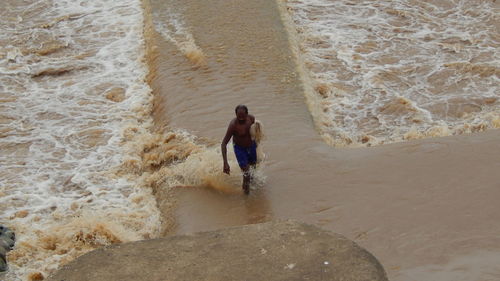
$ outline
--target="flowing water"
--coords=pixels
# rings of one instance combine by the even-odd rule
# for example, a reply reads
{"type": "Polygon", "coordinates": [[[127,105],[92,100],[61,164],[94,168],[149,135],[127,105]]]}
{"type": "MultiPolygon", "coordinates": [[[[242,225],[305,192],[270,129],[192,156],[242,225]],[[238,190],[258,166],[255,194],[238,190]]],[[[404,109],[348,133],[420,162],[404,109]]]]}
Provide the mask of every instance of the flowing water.
{"type": "Polygon", "coordinates": [[[0,14],[0,152],[0,222],[14,229],[18,238],[15,249],[9,253],[8,261],[10,268],[5,280],[35,279],[52,271],[60,265],[92,249],[107,244],[158,236],[160,229],[160,215],[150,188],[141,188],[134,178],[119,169],[125,155],[133,154],[129,146],[140,143],[139,136],[152,123],[149,116],[151,99],[150,88],[144,81],[148,67],[139,60],[144,56],[143,23],[143,10],[139,1],[4,1],[0,14]]]}
{"type": "Polygon", "coordinates": [[[382,262],[392,280],[495,280],[500,278],[500,210],[497,199],[500,195],[500,133],[496,130],[481,131],[499,126],[498,59],[498,4],[494,1],[281,1],[255,0],[210,1],[182,0],[118,1],[8,1],[1,13],[0,58],[0,149],[0,222],[16,230],[19,240],[9,257],[7,280],[37,279],[37,273],[45,276],[62,264],[94,248],[113,243],[288,218],[301,220],[343,234],[368,249],[382,262]],[[219,145],[236,106],[244,102],[265,127],[266,138],[260,147],[267,156],[255,172],[256,179],[249,197],[241,195],[241,176],[230,147],[231,176],[223,175],[219,145]],[[430,136],[445,136],[472,132],[476,134],[412,140],[430,136]],[[383,146],[351,148],[397,142],[383,146]]]}
{"type": "Polygon", "coordinates": [[[500,128],[498,86],[500,75],[498,50],[500,22],[500,5],[494,1],[463,1],[455,0],[433,1],[366,1],[288,0],[287,11],[299,40],[298,46],[304,67],[311,78],[313,90],[308,95],[319,96],[320,100],[311,110],[321,111],[320,132],[334,145],[374,145],[432,136],[443,136],[482,131],[487,128],[500,128]]]}

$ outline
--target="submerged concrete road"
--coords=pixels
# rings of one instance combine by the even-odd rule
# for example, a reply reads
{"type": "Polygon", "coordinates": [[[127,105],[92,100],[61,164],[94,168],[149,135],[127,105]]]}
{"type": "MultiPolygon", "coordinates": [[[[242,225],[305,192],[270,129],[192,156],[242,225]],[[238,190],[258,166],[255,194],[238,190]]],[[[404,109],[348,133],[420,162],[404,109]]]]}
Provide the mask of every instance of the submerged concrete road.
{"type": "Polygon", "coordinates": [[[355,243],[340,235],[320,229],[316,227],[292,221],[280,221],[229,228],[215,231],[128,243],[99,249],[82,256],[65,266],[47,280],[54,281],[76,281],[91,280],[95,281],[160,280],[201,280],[226,281],[249,280],[310,280],[377,281],[388,280],[385,271],[375,257],[355,243]]]}

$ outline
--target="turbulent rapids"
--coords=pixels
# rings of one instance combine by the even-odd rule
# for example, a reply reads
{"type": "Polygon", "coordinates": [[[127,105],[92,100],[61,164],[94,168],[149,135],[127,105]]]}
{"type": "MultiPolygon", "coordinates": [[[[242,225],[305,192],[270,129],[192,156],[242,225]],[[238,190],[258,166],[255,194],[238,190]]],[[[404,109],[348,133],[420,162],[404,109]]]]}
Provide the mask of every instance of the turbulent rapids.
{"type": "Polygon", "coordinates": [[[318,129],[330,144],[343,146],[375,145],[413,139],[461,134],[482,131],[488,128],[500,128],[500,106],[499,91],[500,67],[498,54],[500,21],[498,3],[494,1],[379,1],[370,4],[362,1],[289,0],[284,2],[283,13],[296,40],[296,52],[310,87],[306,92],[311,111],[315,116],[318,129]]]}
{"type": "Polygon", "coordinates": [[[500,126],[498,35],[498,4],[494,1],[326,1],[320,0],[256,1],[139,0],[59,1],[51,0],[25,1],[7,0],[0,12],[0,186],[0,223],[16,232],[16,246],[8,254],[9,271],[1,277],[7,280],[39,280],[74,258],[96,248],[115,243],[159,237],[170,233],[265,221],[274,218],[297,218],[340,232],[358,241],[381,258],[393,280],[433,278],[437,267],[426,264],[432,260],[448,279],[456,266],[467,268],[470,258],[479,257],[480,271],[469,271],[471,278],[495,274],[493,261],[498,255],[495,220],[500,212],[494,202],[497,141],[495,131],[473,137],[433,139],[382,146],[377,145],[421,138],[479,132],[500,126]],[[255,194],[246,200],[240,196],[241,176],[230,150],[231,176],[222,175],[219,145],[235,104],[245,103],[266,126],[266,139],[262,143],[267,159],[256,172],[255,194]],[[333,146],[378,146],[370,148],[340,150],[324,145],[324,141],[333,146]]]}
{"type": "Polygon", "coordinates": [[[98,1],[35,1],[29,2],[7,1],[2,9],[0,19],[3,32],[0,36],[0,96],[1,118],[0,221],[15,230],[18,240],[15,249],[8,254],[9,270],[5,280],[19,280],[36,279],[45,276],[60,265],[94,248],[109,244],[158,236],[160,229],[160,216],[150,189],[141,188],[141,183],[121,172],[120,166],[134,135],[126,133],[136,126],[142,128],[134,134],[145,133],[149,125],[150,89],[144,81],[148,69],[139,60],[144,55],[142,34],[143,24],[142,9],[138,1],[98,1]]]}

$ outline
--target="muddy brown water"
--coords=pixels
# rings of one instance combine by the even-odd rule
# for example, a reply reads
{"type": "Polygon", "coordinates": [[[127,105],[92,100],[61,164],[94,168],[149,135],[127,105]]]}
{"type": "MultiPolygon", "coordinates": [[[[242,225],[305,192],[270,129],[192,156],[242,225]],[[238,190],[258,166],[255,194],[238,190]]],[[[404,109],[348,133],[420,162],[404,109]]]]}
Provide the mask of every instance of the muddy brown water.
{"type": "Polygon", "coordinates": [[[157,76],[152,84],[156,93],[156,107],[154,115],[156,123],[186,129],[195,134],[218,143],[222,138],[237,104],[246,104],[252,114],[264,124],[267,137],[263,144],[267,157],[265,165],[266,183],[247,197],[242,194],[227,194],[204,188],[177,189],[175,195],[178,202],[175,213],[176,227],[173,233],[186,233],[287,218],[303,221],[340,233],[360,244],[374,254],[385,267],[391,280],[500,280],[500,131],[496,130],[470,135],[428,139],[368,148],[340,149],[326,145],[315,130],[312,118],[307,108],[287,37],[274,1],[259,0],[253,1],[235,0],[229,1],[151,0],[156,22],[164,20],[163,14],[178,12],[206,59],[206,65],[199,67],[185,57],[176,44],[158,37],[159,49],[157,76]]]}

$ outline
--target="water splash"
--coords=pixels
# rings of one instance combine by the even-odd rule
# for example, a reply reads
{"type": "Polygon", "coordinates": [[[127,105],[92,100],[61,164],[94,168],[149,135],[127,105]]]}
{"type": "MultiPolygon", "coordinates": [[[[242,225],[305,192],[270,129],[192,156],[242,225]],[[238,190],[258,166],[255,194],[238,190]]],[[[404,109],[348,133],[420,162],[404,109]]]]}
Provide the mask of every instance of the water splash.
{"type": "MultiPolygon", "coordinates": [[[[187,28],[180,15],[170,10],[166,14],[162,14],[162,21],[155,21],[155,29],[167,40],[175,44],[175,45],[185,56],[185,57],[197,67],[206,65],[206,59],[205,55],[200,47],[196,45],[194,38],[187,28]]],[[[160,18],[160,15],[155,15],[155,18],[160,18]]]]}

